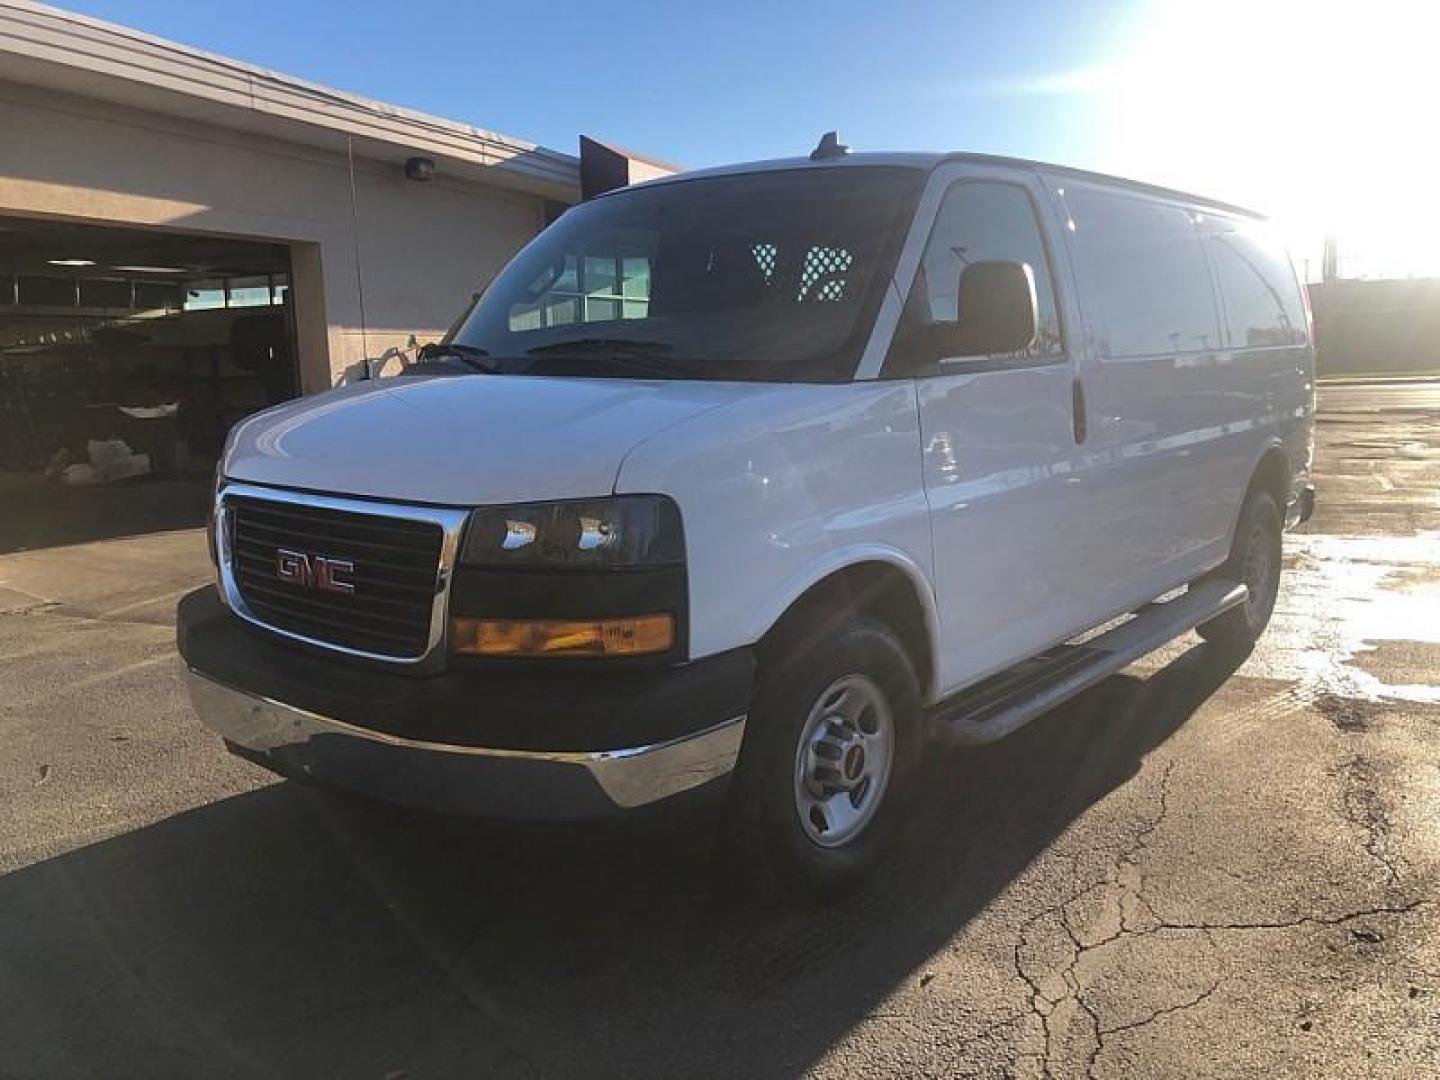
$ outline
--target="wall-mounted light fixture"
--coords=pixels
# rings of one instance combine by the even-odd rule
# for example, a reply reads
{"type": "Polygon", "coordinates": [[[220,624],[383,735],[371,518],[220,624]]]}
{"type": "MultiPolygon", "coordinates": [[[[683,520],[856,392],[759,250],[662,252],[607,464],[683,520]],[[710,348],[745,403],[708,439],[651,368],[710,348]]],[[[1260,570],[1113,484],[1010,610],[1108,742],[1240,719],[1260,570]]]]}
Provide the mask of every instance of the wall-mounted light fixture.
{"type": "Polygon", "coordinates": [[[436,164],[433,159],[420,156],[407,158],[404,164],[404,174],[408,179],[419,182],[429,182],[434,178],[436,164]]]}

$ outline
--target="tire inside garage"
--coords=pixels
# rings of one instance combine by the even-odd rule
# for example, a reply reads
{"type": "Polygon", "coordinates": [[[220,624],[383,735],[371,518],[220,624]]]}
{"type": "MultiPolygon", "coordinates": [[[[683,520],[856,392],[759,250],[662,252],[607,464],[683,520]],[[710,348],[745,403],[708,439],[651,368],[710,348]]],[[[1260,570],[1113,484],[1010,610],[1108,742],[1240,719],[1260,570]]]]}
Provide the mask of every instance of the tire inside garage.
{"type": "Polygon", "coordinates": [[[246,415],[299,394],[289,253],[285,245],[0,216],[0,553],[202,525],[215,463],[229,428],[246,415]]]}

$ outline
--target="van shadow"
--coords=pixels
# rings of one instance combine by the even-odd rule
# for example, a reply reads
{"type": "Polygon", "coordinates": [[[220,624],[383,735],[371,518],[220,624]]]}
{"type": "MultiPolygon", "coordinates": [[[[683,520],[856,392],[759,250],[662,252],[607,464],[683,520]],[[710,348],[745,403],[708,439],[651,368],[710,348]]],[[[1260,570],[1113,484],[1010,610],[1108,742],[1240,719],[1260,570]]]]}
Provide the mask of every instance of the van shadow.
{"type": "Polygon", "coordinates": [[[703,823],[534,828],[460,823],[325,797],[292,783],[278,783],[0,877],[0,1042],[7,1071],[52,1077],[83,1074],[329,1076],[800,1074],[967,926],[1080,814],[1135,774],[1143,758],[1172,735],[1236,668],[1198,646],[1147,678],[1119,675],[994,747],[937,753],[935,791],[871,886],[825,910],[781,910],[744,902],[721,875],[703,823]]]}

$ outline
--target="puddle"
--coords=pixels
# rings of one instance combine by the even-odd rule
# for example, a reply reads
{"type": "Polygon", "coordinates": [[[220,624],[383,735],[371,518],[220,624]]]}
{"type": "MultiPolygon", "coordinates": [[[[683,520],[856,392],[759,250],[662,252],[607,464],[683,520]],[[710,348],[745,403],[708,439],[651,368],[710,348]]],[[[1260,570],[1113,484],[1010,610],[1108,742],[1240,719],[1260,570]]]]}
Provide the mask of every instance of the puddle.
{"type": "Polygon", "coordinates": [[[1385,537],[1290,534],[1287,538],[1287,574],[1272,625],[1246,668],[1249,674],[1298,682],[1297,695],[1313,702],[1331,698],[1373,702],[1440,703],[1440,532],[1404,537],[1385,537]]]}
{"type": "Polygon", "coordinates": [[[1412,641],[1382,641],[1369,643],[1369,647],[1357,653],[1351,660],[1352,665],[1380,679],[1399,684],[1425,684],[1440,683],[1440,644],[1412,641]]]}

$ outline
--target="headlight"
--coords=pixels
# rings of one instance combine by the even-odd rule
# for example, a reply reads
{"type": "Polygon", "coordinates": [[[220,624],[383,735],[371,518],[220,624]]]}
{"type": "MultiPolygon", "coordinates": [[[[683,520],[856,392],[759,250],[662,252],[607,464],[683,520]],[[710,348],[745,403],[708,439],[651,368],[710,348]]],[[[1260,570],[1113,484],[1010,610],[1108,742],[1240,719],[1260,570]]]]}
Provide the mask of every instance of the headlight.
{"type": "Polygon", "coordinates": [[[592,500],[528,504],[478,509],[472,514],[461,555],[462,564],[488,568],[550,568],[597,569],[675,565],[684,561],[683,535],[678,507],[667,497],[651,495],[626,495],[592,500]]]}

